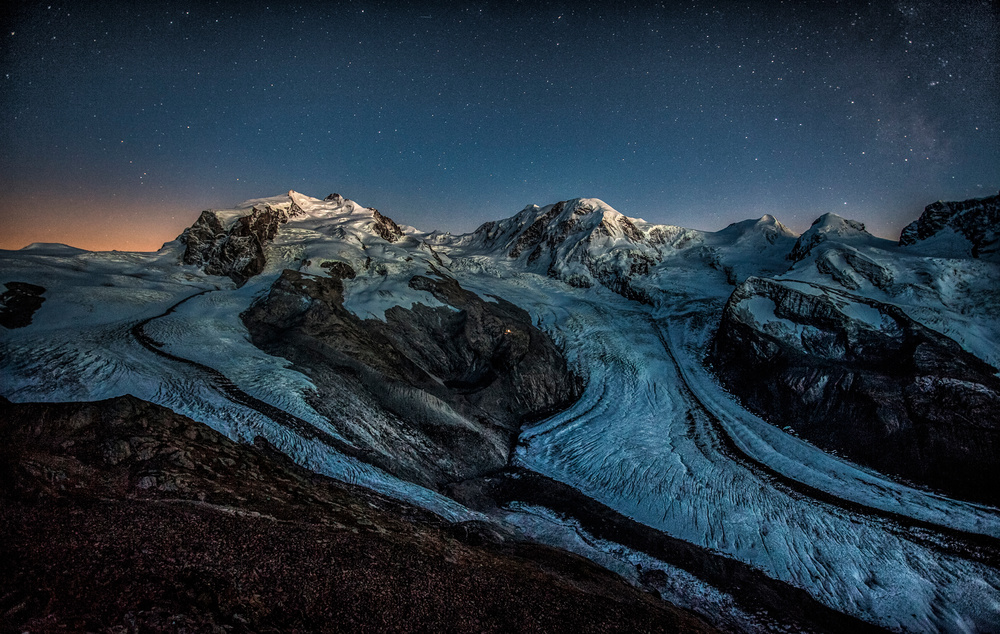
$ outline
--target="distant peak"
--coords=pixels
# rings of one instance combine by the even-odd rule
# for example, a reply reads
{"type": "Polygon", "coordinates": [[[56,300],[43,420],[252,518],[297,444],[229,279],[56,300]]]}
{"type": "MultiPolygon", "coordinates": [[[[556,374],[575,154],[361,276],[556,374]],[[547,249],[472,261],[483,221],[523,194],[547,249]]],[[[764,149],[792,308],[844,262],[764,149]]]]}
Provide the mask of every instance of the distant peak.
{"type": "Polygon", "coordinates": [[[845,220],[842,216],[832,212],[828,212],[823,214],[817,218],[813,221],[811,226],[822,225],[834,223],[841,222],[845,220]]]}
{"type": "Polygon", "coordinates": [[[84,253],[88,251],[62,243],[54,243],[36,242],[21,248],[20,251],[28,251],[38,253],[65,255],[84,253]]]}
{"type": "Polygon", "coordinates": [[[831,239],[839,241],[868,240],[875,238],[866,229],[865,225],[861,222],[844,218],[835,213],[828,212],[816,219],[808,230],[800,236],[787,259],[797,262],[803,259],[819,244],[831,239]]]}
{"type": "Polygon", "coordinates": [[[303,209],[308,211],[311,206],[323,204],[323,201],[300,193],[293,190],[289,190],[288,194],[287,194],[292,203],[303,209]]]}
{"type": "Polygon", "coordinates": [[[835,231],[840,233],[847,232],[851,233],[855,232],[859,233],[868,234],[865,226],[862,222],[845,218],[833,212],[828,212],[815,219],[807,233],[818,231],[835,231]]]}

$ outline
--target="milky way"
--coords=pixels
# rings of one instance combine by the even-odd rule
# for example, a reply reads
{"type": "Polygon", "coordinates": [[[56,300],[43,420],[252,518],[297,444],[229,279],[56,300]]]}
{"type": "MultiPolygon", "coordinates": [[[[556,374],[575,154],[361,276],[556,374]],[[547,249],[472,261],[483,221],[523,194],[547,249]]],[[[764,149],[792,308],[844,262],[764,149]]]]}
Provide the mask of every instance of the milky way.
{"type": "Polygon", "coordinates": [[[892,238],[931,201],[991,195],[1000,187],[1000,12],[990,1],[844,3],[667,3],[627,9],[604,5],[475,3],[465,4],[325,3],[292,7],[254,3],[25,3],[3,20],[0,150],[0,248],[17,248],[36,241],[64,242],[87,248],[154,249],[192,222],[199,210],[295,189],[319,197],[336,191],[422,229],[470,230],[484,221],[510,215],[528,204],[585,196],[603,199],[627,215],[707,230],[769,212],[799,232],[828,210],[866,223],[874,233],[892,238]]]}

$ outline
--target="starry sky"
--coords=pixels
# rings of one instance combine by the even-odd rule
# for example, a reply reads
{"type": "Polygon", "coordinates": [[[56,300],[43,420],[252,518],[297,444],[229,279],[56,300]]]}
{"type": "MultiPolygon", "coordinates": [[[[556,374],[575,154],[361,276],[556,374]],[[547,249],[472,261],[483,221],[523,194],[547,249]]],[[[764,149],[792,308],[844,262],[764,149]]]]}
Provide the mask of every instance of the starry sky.
{"type": "Polygon", "coordinates": [[[768,212],[800,233],[819,215],[829,211],[864,222],[874,234],[892,238],[930,202],[994,195],[1000,185],[1000,9],[990,0],[835,2],[500,3],[475,1],[439,3],[330,2],[297,5],[278,2],[20,2],[3,14],[0,47],[0,248],[20,248],[31,242],[61,242],[88,249],[154,250],[194,221],[201,210],[295,190],[320,198],[335,191],[422,230],[470,231],[484,221],[506,217],[526,206],[577,197],[599,197],[628,216],[711,231],[768,212]]]}

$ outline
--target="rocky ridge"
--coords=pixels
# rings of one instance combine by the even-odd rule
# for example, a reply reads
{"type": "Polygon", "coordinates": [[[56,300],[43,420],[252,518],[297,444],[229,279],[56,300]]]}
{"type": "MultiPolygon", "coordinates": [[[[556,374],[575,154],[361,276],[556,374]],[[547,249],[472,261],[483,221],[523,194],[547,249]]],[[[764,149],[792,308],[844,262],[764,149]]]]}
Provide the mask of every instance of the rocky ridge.
{"type": "Polygon", "coordinates": [[[402,229],[391,219],[379,213],[377,209],[372,209],[374,220],[372,228],[378,235],[391,244],[401,239],[404,235],[402,229]]]}
{"type": "Polygon", "coordinates": [[[1000,496],[992,484],[1000,445],[1000,381],[994,368],[967,352],[950,339],[917,323],[895,306],[805,283],[751,278],[737,288],[727,303],[709,357],[721,381],[750,408],[774,424],[788,427],[825,449],[837,451],[854,461],[966,499],[999,504],[1000,496]]]}
{"type": "Polygon", "coordinates": [[[468,248],[502,253],[506,257],[523,264],[526,268],[564,281],[573,286],[587,288],[597,283],[631,299],[648,302],[646,295],[631,284],[633,279],[647,275],[652,267],[662,261],[666,251],[683,249],[700,239],[701,232],[665,225],[651,225],[640,220],[628,218],[598,199],[572,199],[543,207],[529,206],[511,218],[486,223],[464,239],[468,248]]]}
{"type": "Polygon", "coordinates": [[[267,260],[265,248],[277,234],[279,226],[304,213],[293,201],[288,207],[277,208],[267,205],[262,208],[253,207],[248,214],[238,217],[230,227],[226,228],[216,212],[209,210],[203,212],[194,224],[183,232],[179,239],[186,247],[182,257],[183,264],[199,265],[208,275],[228,276],[239,286],[263,270],[267,260]]]}
{"type": "Polygon", "coordinates": [[[551,413],[573,402],[581,393],[582,383],[568,368],[564,357],[548,336],[533,326],[527,313],[498,297],[487,301],[461,287],[455,279],[442,275],[411,277],[409,287],[437,300],[440,305],[391,306],[385,313],[385,321],[360,318],[344,307],[344,282],[357,276],[352,266],[342,262],[324,262],[327,275],[317,276],[286,269],[265,294],[241,315],[255,345],[271,354],[290,359],[296,368],[312,378],[318,390],[312,403],[353,443],[370,454],[369,461],[398,476],[434,488],[506,466],[522,423],[551,413]],[[345,385],[355,393],[353,405],[344,398],[345,385]],[[358,406],[366,410],[366,417],[358,416],[358,406]]]}
{"type": "Polygon", "coordinates": [[[948,231],[966,238],[971,245],[970,252],[972,258],[1000,258],[1000,194],[992,196],[955,202],[938,201],[927,206],[919,218],[905,227],[902,231],[899,240],[900,246],[908,246],[916,244],[948,231]]]}
{"type": "MultiPolygon", "coordinates": [[[[268,262],[269,247],[278,235],[281,226],[291,221],[302,220],[310,215],[299,204],[314,200],[290,190],[287,202],[253,205],[247,213],[222,212],[210,210],[203,211],[197,221],[183,232],[177,240],[185,247],[181,259],[183,263],[200,267],[206,274],[227,276],[240,286],[264,270],[268,262]]],[[[349,216],[361,213],[373,219],[367,223],[367,230],[389,243],[399,242],[404,236],[404,231],[396,223],[373,208],[363,208],[338,194],[331,194],[323,201],[331,203],[340,215],[349,216]]]]}

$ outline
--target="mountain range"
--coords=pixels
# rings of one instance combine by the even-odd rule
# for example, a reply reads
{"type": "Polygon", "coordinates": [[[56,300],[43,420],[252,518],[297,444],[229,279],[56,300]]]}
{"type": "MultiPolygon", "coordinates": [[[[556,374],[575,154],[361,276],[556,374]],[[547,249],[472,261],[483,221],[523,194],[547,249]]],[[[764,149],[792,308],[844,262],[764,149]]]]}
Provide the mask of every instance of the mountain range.
{"type": "MultiPolygon", "coordinates": [[[[1000,196],[931,204],[895,241],[874,237],[860,222],[825,213],[799,236],[768,214],[711,233],[627,217],[599,199],[574,199],[525,209],[462,235],[420,231],[335,193],[320,199],[294,192],[206,212],[156,253],[90,252],[51,243],[0,252],[0,394],[3,408],[5,528],[19,569],[0,589],[5,625],[40,629],[87,614],[83,629],[123,625],[127,617],[154,629],[181,616],[193,627],[324,629],[313,613],[319,604],[364,630],[365,614],[347,614],[335,595],[360,585],[355,603],[385,612],[377,592],[407,595],[416,581],[390,582],[388,552],[411,552],[434,579],[469,574],[476,566],[568,591],[532,603],[506,585],[486,603],[479,593],[462,592],[455,630],[509,630],[513,613],[527,629],[655,629],[665,631],[995,631],[1000,625],[1000,288],[1000,196]],[[282,540],[333,538],[346,553],[371,548],[377,584],[346,583],[320,601],[290,601],[284,613],[252,597],[275,590],[213,569],[209,587],[192,585],[206,561],[176,551],[186,529],[259,531],[263,516],[281,519],[282,540]],[[147,533],[128,536],[140,550],[172,521],[171,544],[146,553],[142,601],[98,609],[101,593],[122,593],[121,565],[42,565],[40,543],[61,508],[81,527],[135,513],[147,533]],[[97,568],[116,571],[87,593],[79,583],[97,568]],[[574,600],[610,606],[569,617],[564,606],[574,600]],[[355,539],[342,526],[363,520],[376,528],[355,539]],[[217,513],[239,518],[239,527],[215,523],[217,513]],[[184,574],[162,562],[183,558],[184,574]],[[372,546],[389,531],[393,547],[372,546]]],[[[389,629],[438,629],[427,597],[409,612],[391,611],[389,629]]],[[[137,554],[75,541],[66,560],[97,552],[108,561],[137,554]]]]}

